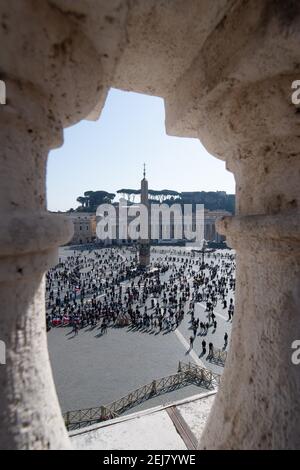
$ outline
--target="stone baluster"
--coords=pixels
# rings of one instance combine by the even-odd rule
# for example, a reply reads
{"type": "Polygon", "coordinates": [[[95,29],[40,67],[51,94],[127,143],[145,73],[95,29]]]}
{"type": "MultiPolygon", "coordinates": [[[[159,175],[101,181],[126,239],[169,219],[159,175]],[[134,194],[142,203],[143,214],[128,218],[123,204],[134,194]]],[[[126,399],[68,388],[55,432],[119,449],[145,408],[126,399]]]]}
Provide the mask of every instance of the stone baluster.
{"type": "Polygon", "coordinates": [[[69,240],[72,234],[71,224],[61,216],[47,212],[46,201],[46,163],[49,150],[61,145],[63,141],[63,128],[76,123],[88,115],[96,105],[102,104],[105,96],[101,61],[92,44],[70,17],[47,2],[19,2],[1,5],[2,25],[0,29],[0,42],[4,45],[1,56],[1,77],[6,83],[6,104],[0,106],[0,196],[0,303],[1,307],[0,324],[0,339],[6,343],[6,364],[0,366],[0,447],[4,449],[60,449],[69,447],[69,441],[60,410],[52,375],[48,354],[45,320],[45,288],[44,275],[48,268],[57,262],[58,247],[69,240]]]}
{"type": "Polygon", "coordinates": [[[46,212],[45,181],[46,161],[52,135],[54,141],[61,142],[61,130],[56,130],[53,121],[48,119],[45,107],[45,100],[29,86],[7,80],[8,103],[1,107],[0,124],[1,145],[0,152],[1,177],[0,188],[1,225],[0,236],[0,338],[6,344],[6,364],[0,366],[0,436],[1,448],[33,449],[62,448],[68,447],[68,438],[61,415],[51,372],[46,341],[44,274],[47,269],[57,261],[57,246],[69,240],[72,232],[68,222],[62,218],[46,212]]]}
{"type": "Polygon", "coordinates": [[[300,446],[300,369],[291,362],[293,340],[300,339],[300,293],[299,278],[300,204],[299,111],[292,102],[292,83],[299,78],[300,5],[296,2],[264,2],[255,0],[250,2],[237,2],[209,36],[191,65],[177,82],[175,88],[166,98],[166,128],[171,135],[198,136],[209,152],[224,161],[236,179],[236,212],[234,218],[227,217],[217,224],[218,230],[226,235],[229,245],[237,251],[236,299],[230,348],[220,388],[200,443],[200,448],[266,448],[296,448],[300,446]]]}
{"type": "Polygon", "coordinates": [[[220,448],[283,449],[300,447],[300,366],[292,363],[292,342],[300,337],[300,219],[299,215],[300,195],[299,183],[300,169],[300,141],[296,108],[291,104],[290,91],[293,77],[289,75],[236,89],[226,102],[227,115],[218,127],[221,135],[232,136],[232,148],[224,151],[228,167],[234,173],[236,181],[236,216],[223,218],[218,224],[220,232],[226,235],[229,245],[236,250],[237,261],[235,309],[230,348],[220,389],[200,443],[200,448],[220,448]],[[242,97],[247,103],[247,109],[240,108],[239,113],[237,103],[243,102],[242,97]]]}

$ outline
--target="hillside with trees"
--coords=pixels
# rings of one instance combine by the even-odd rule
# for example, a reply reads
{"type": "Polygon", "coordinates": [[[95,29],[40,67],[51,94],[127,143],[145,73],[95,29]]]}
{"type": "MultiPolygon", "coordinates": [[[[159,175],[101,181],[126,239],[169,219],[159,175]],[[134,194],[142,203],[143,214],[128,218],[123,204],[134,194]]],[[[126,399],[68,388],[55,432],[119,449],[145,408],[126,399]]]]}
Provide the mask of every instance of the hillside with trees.
{"type": "MultiPolygon", "coordinates": [[[[163,203],[171,205],[175,203],[182,204],[204,204],[205,208],[209,210],[223,210],[234,213],[235,209],[235,194],[228,194],[224,191],[208,191],[178,192],[174,190],[165,189],[161,190],[155,190],[149,189],[149,199],[152,204],[163,203]]],[[[96,212],[97,207],[104,203],[112,203],[116,195],[116,194],[98,190],[100,191],[86,191],[83,196],[78,196],[77,201],[80,205],[75,210],[78,212],[96,212]]],[[[139,202],[140,189],[134,189],[122,188],[116,192],[131,203],[139,202]]]]}

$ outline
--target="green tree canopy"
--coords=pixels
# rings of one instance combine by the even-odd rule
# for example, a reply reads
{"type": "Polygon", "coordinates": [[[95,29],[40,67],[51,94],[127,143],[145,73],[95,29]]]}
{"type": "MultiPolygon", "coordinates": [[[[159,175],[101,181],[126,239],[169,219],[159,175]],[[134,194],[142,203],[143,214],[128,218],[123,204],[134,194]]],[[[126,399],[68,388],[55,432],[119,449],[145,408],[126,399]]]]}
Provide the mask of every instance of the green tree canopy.
{"type": "Polygon", "coordinates": [[[115,193],[111,193],[101,190],[96,191],[85,191],[83,197],[81,196],[78,197],[77,200],[81,205],[76,210],[80,212],[96,212],[98,206],[105,203],[111,203],[115,197],[115,193]]]}

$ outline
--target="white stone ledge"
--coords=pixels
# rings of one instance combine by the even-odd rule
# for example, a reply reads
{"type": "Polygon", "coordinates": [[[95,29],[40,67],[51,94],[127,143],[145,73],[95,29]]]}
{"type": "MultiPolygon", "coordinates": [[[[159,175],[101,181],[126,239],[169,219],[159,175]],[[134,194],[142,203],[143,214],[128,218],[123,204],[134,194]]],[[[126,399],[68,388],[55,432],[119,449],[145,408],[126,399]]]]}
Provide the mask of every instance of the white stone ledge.
{"type": "Polygon", "coordinates": [[[158,449],[162,450],[173,449],[186,449],[186,445],[177,430],[167,411],[170,408],[176,408],[186,422],[186,424],[197,440],[199,440],[202,433],[214,399],[216,391],[212,391],[207,393],[194,395],[188,398],[134,413],[80,429],[69,433],[73,448],[83,450],[93,450],[100,449],[104,450],[123,449],[158,449]]]}

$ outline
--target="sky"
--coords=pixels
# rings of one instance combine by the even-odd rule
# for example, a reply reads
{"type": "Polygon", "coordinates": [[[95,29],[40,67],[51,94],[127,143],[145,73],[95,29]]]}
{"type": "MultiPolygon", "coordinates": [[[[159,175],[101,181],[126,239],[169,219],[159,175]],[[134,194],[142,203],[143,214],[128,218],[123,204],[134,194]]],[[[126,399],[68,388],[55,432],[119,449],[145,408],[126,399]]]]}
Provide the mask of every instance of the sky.
{"type": "Polygon", "coordinates": [[[88,190],[102,190],[115,193],[122,188],[139,188],[143,170],[143,163],[146,163],[146,170],[149,188],[157,190],[164,189],[172,189],[178,191],[225,191],[229,193],[235,193],[235,184],[233,175],[225,169],[225,163],[212,156],[207,152],[198,139],[192,139],[167,136],[164,123],[165,117],[164,103],[161,98],[111,89],[100,117],[97,121],[83,121],[64,130],[64,142],[63,146],[50,152],[47,169],[47,191],[48,211],[64,211],[78,206],[76,199],[88,190]]]}

